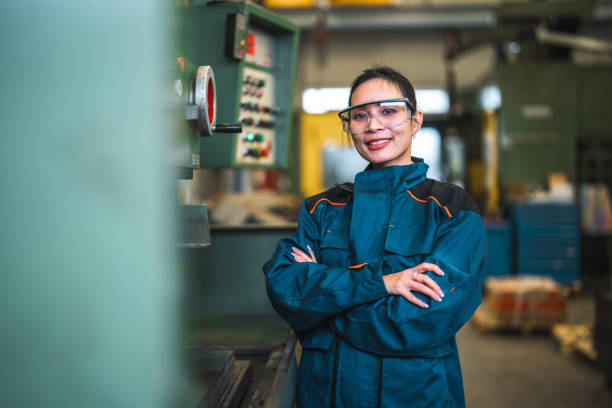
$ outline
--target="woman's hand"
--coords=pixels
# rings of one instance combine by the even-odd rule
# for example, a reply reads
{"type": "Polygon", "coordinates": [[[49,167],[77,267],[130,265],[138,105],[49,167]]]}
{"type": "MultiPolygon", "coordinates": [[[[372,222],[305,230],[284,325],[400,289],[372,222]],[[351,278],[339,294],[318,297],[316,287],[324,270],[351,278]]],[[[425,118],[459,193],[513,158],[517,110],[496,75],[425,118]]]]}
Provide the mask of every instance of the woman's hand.
{"type": "Polygon", "coordinates": [[[441,276],[445,274],[437,265],[429,263],[422,263],[412,268],[409,268],[399,272],[386,275],[383,276],[384,283],[388,293],[394,295],[398,295],[403,297],[407,300],[414,304],[424,308],[430,307],[426,304],[410,292],[416,291],[426,295],[439,302],[444,295],[440,287],[428,276],[424,274],[429,271],[441,276]]]}
{"type": "Polygon", "coordinates": [[[300,263],[303,262],[309,262],[318,263],[313,251],[310,246],[306,245],[310,255],[307,254],[299,249],[295,247],[292,247],[292,254],[296,262],[300,263]]]}
{"type": "MultiPolygon", "coordinates": [[[[382,276],[383,280],[388,293],[401,296],[412,303],[424,308],[430,307],[426,303],[422,301],[415,296],[411,292],[416,291],[424,294],[439,302],[444,295],[440,287],[428,276],[424,274],[429,271],[441,276],[445,274],[437,265],[429,263],[422,263],[412,268],[409,268],[399,272],[382,276]]],[[[310,246],[306,246],[310,254],[306,253],[296,247],[292,247],[292,254],[296,262],[309,262],[318,263],[313,251],[310,246]]]]}

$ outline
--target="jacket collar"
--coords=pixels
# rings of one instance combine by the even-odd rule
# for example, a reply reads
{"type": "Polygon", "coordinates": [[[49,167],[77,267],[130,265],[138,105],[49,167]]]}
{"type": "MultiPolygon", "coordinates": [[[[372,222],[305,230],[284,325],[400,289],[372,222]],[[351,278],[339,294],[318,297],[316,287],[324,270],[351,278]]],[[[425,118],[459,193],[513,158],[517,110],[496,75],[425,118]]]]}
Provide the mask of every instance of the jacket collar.
{"type": "Polygon", "coordinates": [[[421,158],[412,157],[413,163],[409,165],[397,166],[391,166],[373,170],[370,164],[364,171],[357,174],[355,178],[355,183],[354,187],[355,191],[370,191],[372,192],[387,189],[391,192],[397,192],[404,191],[420,183],[426,179],[426,175],[428,167],[421,158]]]}

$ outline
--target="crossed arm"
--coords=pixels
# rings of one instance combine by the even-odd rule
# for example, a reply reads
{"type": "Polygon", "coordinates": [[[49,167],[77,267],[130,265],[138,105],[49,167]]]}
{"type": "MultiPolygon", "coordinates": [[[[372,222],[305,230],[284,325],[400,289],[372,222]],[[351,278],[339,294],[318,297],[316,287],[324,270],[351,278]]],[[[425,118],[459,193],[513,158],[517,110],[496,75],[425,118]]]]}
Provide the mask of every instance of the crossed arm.
{"type": "Polygon", "coordinates": [[[377,354],[402,356],[428,355],[440,345],[451,339],[459,328],[468,320],[480,302],[480,273],[486,246],[486,237],[480,216],[469,211],[458,214],[438,228],[436,241],[422,264],[396,272],[384,261],[365,264],[356,274],[346,267],[319,264],[316,255],[319,227],[304,207],[300,215],[300,225],[294,237],[282,239],[272,258],[264,266],[268,293],[273,306],[291,325],[298,334],[308,332],[319,327],[328,327],[354,346],[377,354]]]}
{"type": "MultiPolygon", "coordinates": [[[[436,264],[424,262],[412,268],[408,268],[398,272],[385,275],[383,277],[385,288],[390,295],[396,295],[401,296],[412,303],[423,308],[429,308],[428,304],[415,296],[412,292],[414,291],[419,292],[439,302],[441,302],[445,295],[437,283],[424,273],[431,272],[444,277],[444,273],[436,264]]],[[[312,249],[308,244],[308,254],[296,247],[292,247],[292,255],[297,263],[308,262],[319,263],[312,249]]]]}

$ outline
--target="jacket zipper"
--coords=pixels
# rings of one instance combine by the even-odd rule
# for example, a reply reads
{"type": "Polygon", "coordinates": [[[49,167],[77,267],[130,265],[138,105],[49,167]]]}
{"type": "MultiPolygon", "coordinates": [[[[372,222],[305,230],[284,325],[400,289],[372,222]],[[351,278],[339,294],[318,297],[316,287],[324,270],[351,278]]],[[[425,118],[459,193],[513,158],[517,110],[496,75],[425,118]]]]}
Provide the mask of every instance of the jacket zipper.
{"type": "Polygon", "coordinates": [[[339,340],[337,336],[335,338],[334,361],[333,371],[332,384],[331,395],[330,408],[336,408],[336,395],[337,373],[338,369],[339,349],[339,340]]]}

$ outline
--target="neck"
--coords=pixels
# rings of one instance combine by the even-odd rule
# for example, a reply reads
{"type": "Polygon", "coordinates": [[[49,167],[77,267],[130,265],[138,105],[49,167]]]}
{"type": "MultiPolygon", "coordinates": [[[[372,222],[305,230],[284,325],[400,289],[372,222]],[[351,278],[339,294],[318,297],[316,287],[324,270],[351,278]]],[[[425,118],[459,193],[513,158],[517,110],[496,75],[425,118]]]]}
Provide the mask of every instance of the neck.
{"type": "Polygon", "coordinates": [[[388,167],[396,165],[408,165],[413,164],[413,162],[410,157],[408,160],[402,160],[401,162],[397,162],[377,163],[370,163],[372,169],[378,169],[386,167],[388,167]]]}

